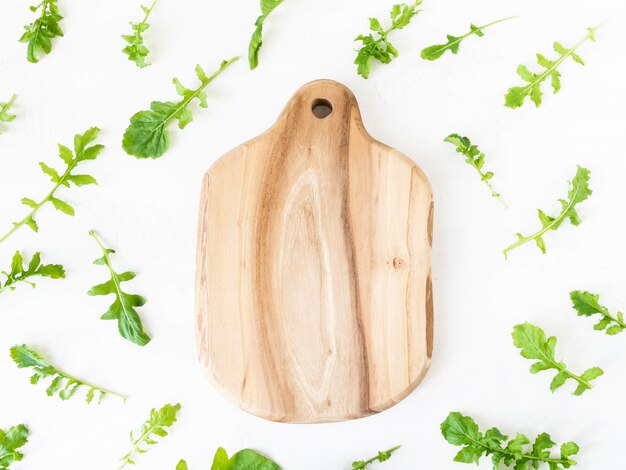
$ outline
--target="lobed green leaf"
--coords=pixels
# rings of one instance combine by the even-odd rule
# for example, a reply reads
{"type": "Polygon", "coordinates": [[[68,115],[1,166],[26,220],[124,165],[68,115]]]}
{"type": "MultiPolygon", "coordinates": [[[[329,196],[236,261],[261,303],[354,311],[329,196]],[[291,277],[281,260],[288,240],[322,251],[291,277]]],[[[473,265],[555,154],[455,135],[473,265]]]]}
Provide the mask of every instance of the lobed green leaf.
{"type": "Polygon", "coordinates": [[[595,33],[599,27],[588,28],[588,33],[576,44],[571,48],[565,48],[560,42],[555,42],[553,48],[559,56],[557,60],[550,60],[541,54],[537,54],[537,64],[544,69],[541,73],[534,73],[529,71],[527,67],[523,65],[518,66],[517,72],[520,77],[526,84],[523,86],[518,86],[510,88],[505,96],[505,106],[515,109],[523,106],[525,99],[528,98],[538,107],[542,105],[543,99],[542,84],[549,79],[555,94],[559,92],[561,88],[561,74],[557,69],[563,62],[569,58],[584,66],[583,60],[575,52],[582,44],[588,40],[595,41],[595,33]]]}
{"type": "Polygon", "coordinates": [[[561,470],[569,468],[577,463],[569,458],[579,452],[578,446],[572,442],[566,443],[561,446],[561,456],[552,456],[550,450],[556,445],[551,439],[549,434],[543,433],[537,436],[531,448],[528,447],[531,441],[526,435],[518,433],[514,439],[510,439],[496,428],[491,428],[483,435],[475,421],[471,417],[465,416],[458,412],[451,412],[441,426],[441,431],[446,441],[453,445],[462,447],[453,460],[458,462],[478,464],[481,458],[491,456],[494,469],[501,468],[500,464],[520,470],[538,469],[541,462],[546,463],[550,470],[561,470]]]}
{"type": "Polygon", "coordinates": [[[150,51],[144,44],[143,33],[149,29],[150,25],[147,21],[158,0],[155,0],[150,7],[148,7],[141,5],[141,8],[145,15],[142,21],[138,23],[129,22],[133,31],[132,35],[122,35],[121,37],[126,41],[127,45],[123,48],[122,52],[127,55],[129,60],[135,63],[137,67],[142,68],[152,65],[145,61],[150,51]]]}
{"type": "Polygon", "coordinates": [[[520,348],[520,355],[525,358],[538,361],[531,366],[530,371],[534,374],[541,371],[553,369],[557,371],[550,385],[550,390],[553,392],[560,387],[565,384],[568,379],[572,379],[578,383],[578,388],[574,391],[574,395],[581,395],[583,392],[592,388],[591,381],[599,376],[604,375],[602,369],[596,367],[589,369],[579,376],[573,373],[568,370],[566,364],[555,359],[555,349],[557,340],[554,336],[546,338],[545,332],[539,327],[530,323],[526,322],[514,327],[512,335],[515,347],[520,348]]]}
{"type": "Polygon", "coordinates": [[[13,226],[4,236],[0,237],[0,243],[5,240],[21,227],[26,226],[37,232],[38,226],[34,218],[38,211],[49,202],[58,210],[68,215],[74,215],[74,209],[69,203],[56,197],[57,190],[61,187],[70,187],[70,183],[80,186],[91,184],[96,184],[96,179],[89,175],[74,175],[73,171],[79,163],[88,160],[95,160],[105,146],[101,145],[87,146],[97,138],[99,131],[98,127],[89,128],[85,133],[74,135],[74,153],[67,147],[59,144],[59,157],[67,167],[62,173],[42,162],[38,163],[45,175],[49,175],[54,187],[39,203],[30,198],[22,198],[21,202],[32,209],[26,216],[17,222],[13,222],[13,226]]]}
{"type": "Polygon", "coordinates": [[[535,241],[542,253],[546,253],[545,242],[542,235],[551,230],[557,230],[561,225],[564,220],[569,219],[571,224],[575,226],[581,224],[581,219],[576,210],[576,206],[587,199],[593,193],[589,187],[590,173],[588,169],[578,166],[574,179],[568,184],[568,200],[559,199],[562,209],[560,214],[556,217],[547,216],[543,211],[538,210],[538,214],[542,227],[538,232],[528,236],[517,233],[518,241],[503,250],[503,254],[507,257],[508,252],[530,241],[535,241]]]}
{"type": "Polygon", "coordinates": [[[128,272],[118,273],[114,270],[109,256],[115,251],[105,247],[94,231],[90,231],[89,233],[97,243],[101,250],[103,256],[93,262],[97,265],[103,265],[108,268],[110,279],[104,283],[94,286],[88,291],[88,295],[93,296],[97,296],[113,294],[115,299],[107,311],[101,317],[102,320],[117,320],[119,333],[124,338],[138,345],[144,346],[150,341],[150,337],[145,333],[141,320],[135,308],[145,305],[146,301],[142,296],[126,293],[123,289],[121,284],[135,278],[135,272],[128,272]]]}
{"type": "Polygon", "coordinates": [[[10,427],[6,430],[0,429],[0,470],[8,470],[12,464],[23,460],[23,454],[18,450],[28,442],[29,432],[28,428],[23,424],[10,427]]]}
{"type": "Polygon", "coordinates": [[[49,54],[52,49],[52,38],[63,36],[63,32],[59,24],[63,18],[60,14],[57,4],[57,0],[42,0],[40,4],[30,7],[31,12],[36,12],[40,9],[40,16],[34,20],[31,24],[24,26],[25,31],[19,40],[21,43],[27,43],[27,60],[32,63],[38,62],[42,54],[49,54]]]}
{"type": "Polygon", "coordinates": [[[357,70],[358,74],[367,79],[370,75],[373,61],[376,60],[384,64],[390,63],[393,59],[399,55],[398,51],[387,39],[388,35],[393,31],[402,29],[410,23],[413,17],[419,13],[418,7],[424,0],[416,0],[413,4],[409,5],[405,4],[397,4],[393,6],[390,15],[392,25],[386,30],[383,29],[379,20],[375,18],[369,18],[370,30],[376,34],[360,35],[355,38],[355,42],[361,42],[361,48],[357,50],[357,56],[354,62],[357,66],[357,70]]]}
{"type": "Polygon", "coordinates": [[[49,378],[52,380],[46,390],[47,396],[53,396],[58,393],[59,397],[63,400],[67,400],[73,396],[79,388],[84,387],[88,389],[86,397],[87,403],[91,403],[94,397],[95,393],[98,393],[100,401],[106,394],[112,394],[121,398],[125,401],[128,397],[94,385],[72,376],[58,369],[27,345],[14,345],[10,351],[11,357],[19,368],[32,368],[34,373],[31,377],[30,382],[34,385],[38,384],[40,380],[49,378]]]}
{"type": "Polygon", "coordinates": [[[57,264],[43,265],[41,262],[40,252],[36,252],[31,259],[27,266],[24,266],[23,254],[17,250],[12,259],[11,268],[11,272],[1,272],[6,278],[4,283],[0,282],[0,293],[7,289],[11,290],[15,290],[17,283],[24,282],[35,288],[35,284],[31,281],[31,278],[38,277],[46,277],[54,279],[60,279],[65,278],[65,272],[63,266],[57,264]]]}
{"type": "Polygon", "coordinates": [[[157,158],[163,155],[169,147],[170,141],[168,126],[171,121],[176,119],[181,130],[193,119],[188,106],[193,99],[198,98],[201,107],[207,107],[206,93],[202,90],[231,64],[239,59],[237,57],[227,61],[223,61],[219,69],[208,78],[200,67],[196,66],[196,73],[201,80],[200,86],[196,90],[191,90],[183,86],[177,78],[173,80],[177,91],[183,98],[178,102],[167,102],[153,101],[149,110],[141,111],[133,115],[123,137],[122,146],[127,153],[138,158],[157,158]]]}
{"type": "Polygon", "coordinates": [[[174,405],[168,404],[159,409],[151,409],[149,418],[142,426],[139,432],[139,437],[135,439],[132,432],[130,437],[132,448],[125,456],[120,459],[122,463],[119,468],[123,468],[127,465],[135,465],[134,458],[135,454],[140,454],[145,453],[148,449],[141,446],[150,446],[158,443],[153,436],[166,437],[168,433],[165,428],[170,427],[177,421],[177,413],[182,405],[178,404],[174,405]]]}
{"type": "Polygon", "coordinates": [[[495,191],[489,181],[493,178],[494,173],[490,171],[484,173],[483,169],[485,160],[485,154],[481,152],[477,146],[472,144],[469,138],[458,134],[451,134],[443,140],[456,146],[456,152],[465,157],[465,162],[467,163],[475,169],[479,175],[481,180],[485,183],[494,198],[498,199],[503,205],[507,206],[502,200],[500,194],[495,191]]]}
{"type": "Polygon", "coordinates": [[[248,49],[248,58],[249,66],[251,70],[255,69],[258,65],[259,59],[259,53],[263,43],[263,26],[265,21],[275,8],[277,8],[284,0],[261,0],[260,5],[262,14],[259,16],[255,22],[255,29],[251,37],[248,49]]]}
{"type": "Polygon", "coordinates": [[[484,37],[484,30],[498,23],[515,18],[513,17],[507,17],[482,26],[476,26],[473,24],[470,25],[470,31],[462,36],[455,36],[448,34],[446,43],[429,46],[421,51],[421,57],[426,60],[433,61],[438,59],[443,56],[445,52],[449,51],[455,55],[458,53],[459,47],[462,42],[469,37],[474,35],[478,37],[484,37]]]}

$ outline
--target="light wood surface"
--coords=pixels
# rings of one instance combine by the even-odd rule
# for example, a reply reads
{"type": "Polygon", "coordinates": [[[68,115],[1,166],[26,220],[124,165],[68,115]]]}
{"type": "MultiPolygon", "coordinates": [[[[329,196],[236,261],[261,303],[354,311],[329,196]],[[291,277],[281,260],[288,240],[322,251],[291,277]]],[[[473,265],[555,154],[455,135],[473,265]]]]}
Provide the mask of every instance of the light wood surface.
{"type": "Polygon", "coordinates": [[[274,421],[311,423],[344,420],[366,416],[389,408],[409,394],[423,378],[431,361],[433,334],[433,308],[431,284],[431,255],[433,212],[432,190],[426,176],[415,163],[399,152],[373,139],[364,128],[354,94],[337,82],[322,80],[307,84],[295,94],[274,126],[262,135],[228,152],[210,168],[203,179],[200,209],[196,283],[197,343],[199,358],[214,385],[246,412],[274,421]],[[311,110],[320,99],[332,105],[332,114],[320,120],[311,110]]]}

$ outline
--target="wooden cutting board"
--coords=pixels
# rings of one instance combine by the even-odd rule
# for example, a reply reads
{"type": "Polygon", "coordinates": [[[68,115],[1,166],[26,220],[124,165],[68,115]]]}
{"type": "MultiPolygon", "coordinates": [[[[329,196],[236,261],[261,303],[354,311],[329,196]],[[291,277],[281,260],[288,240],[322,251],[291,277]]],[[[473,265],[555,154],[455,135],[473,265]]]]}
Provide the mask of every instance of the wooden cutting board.
{"type": "Polygon", "coordinates": [[[433,207],[431,187],[425,175],[408,157],[372,138],[364,128],[357,103],[351,91],[335,81],[321,80],[307,84],[295,94],[274,126],[262,135],[229,151],[210,168],[203,179],[199,224],[196,285],[197,343],[199,358],[214,385],[247,412],[274,421],[310,423],[344,420],[366,416],[387,409],[408,395],[424,377],[431,359],[433,336],[433,309],[431,283],[431,258],[433,207]]]}

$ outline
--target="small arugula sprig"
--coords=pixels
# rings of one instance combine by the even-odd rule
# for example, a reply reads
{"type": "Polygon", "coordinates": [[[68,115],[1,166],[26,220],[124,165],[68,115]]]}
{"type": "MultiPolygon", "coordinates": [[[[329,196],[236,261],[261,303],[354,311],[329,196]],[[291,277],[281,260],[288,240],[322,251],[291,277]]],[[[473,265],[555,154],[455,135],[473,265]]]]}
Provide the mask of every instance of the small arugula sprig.
{"type": "MultiPolygon", "coordinates": [[[[8,112],[10,109],[17,96],[14,93],[7,103],[0,103],[0,121],[5,123],[13,121],[16,117],[16,116],[8,112]]],[[[2,130],[0,127],[0,132],[2,130]]]]}
{"type": "Polygon", "coordinates": [[[150,26],[150,25],[147,21],[158,0],[155,0],[149,8],[141,4],[141,8],[145,15],[142,21],[138,23],[130,22],[133,32],[131,35],[122,35],[121,37],[127,42],[127,46],[121,51],[128,55],[128,60],[133,61],[139,68],[143,68],[152,64],[146,62],[145,60],[149,53],[149,49],[144,45],[143,34],[150,26]]]}
{"type": "Polygon", "coordinates": [[[52,38],[59,37],[64,35],[59,23],[63,18],[60,14],[57,4],[57,0],[43,0],[38,5],[30,6],[30,11],[35,12],[41,8],[40,16],[32,23],[24,27],[25,31],[19,41],[28,44],[27,49],[27,60],[32,63],[38,62],[41,53],[49,54],[52,49],[52,38]]]}
{"type": "Polygon", "coordinates": [[[24,282],[30,285],[34,288],[37,285],[27,279],[38,276],[59,279],[65,278],[65,272],[63,266],[57,264],[43,265],[41,262],[40,252],[36,252],[26,268],[23,265],[23,254],[17,250],[13,257],[11,265],[11,272],[1,272],[7,277],[3,285],[0,281],[0,293],[8,289],[11,290],[16,290],[16,284],[20,282],[24,282]]]}
{"type": "Polygon", "coordinates": [[[550,385],[550,390],[553,392],[564,384],[568,379],[572,379],[576,381],[578,385],[573,394],[577,396],[582,395],[586,390],[590,390],[592,387],[591,381],[604,374],[603,370],[598,367],[593,367],[588,369],[579,376],[569,371],[565,362],[555,360],[555,349],[557,341],[556,337],[552,336],[546,339],[545,332],[539,327],[530,323],[527,322],[514,326],[512,335],[515,346],[521,349],[520,355],[525,358],[538,361],[531,366],[530,371],[533,375],[543,370],[554,369],[558,371],[550,385]]]}
{"type": "Polygon", "coordinates": [[[96,139],[99,132],[98,128],[94,127],[81,134],[77,134],[74,138],[74,155],[69,148],[59,144],[59,155],[67,167],[62,175],[41,161],[39,164],[43,172],[50,177],[54,185],[50,192],[39,202],[29,198],[22,198],[21,203],[33,209],[25,217],[18,222],[13,222],[13,226],[5,235],[0,238],[0,244],[22,226],[29,226],[33,231],[38,232],[38,226],[34,218],[37,213],[46,203],[50,202],[58,210],[70,216],[74,216],[74,209],[71,205],[55,196],[58,189],[62,186],[68,187],[72,184],[79,186],[97,184],[96,179],[89,175],[71,173],[80,162],[96,159],[104,146],[100,145],[86,146],[96,139]]]}
{"type": "Polygon", "coordinates": [[[466,157],[465,162],[472,166],[478,173],[481,179],[486,185],[490,191],[493,197],[506,206],[499,193],[494,190],[490,182],[494,175],[494,173],[490,171],[485,173],[483,170],[485,159],[485,154],[481,152],[477,145],[473,145],[468,137],[461,136],[457,134],[451,134],[443,140],[456,146],[456,152],[466,157]]]}
{"type": "MultiPolygon", "coordinates": [[[[280,466],[266,457],[251,449],[245,449],[238,452],[229,458],[227,452],[221,447],[217,449],[212,463],[211,470],[250,470],[254,469],[263,470],[281,470],[280,466]]],[[[176,470],[189,470],[185,460],[180,460],[176,466],[176,470]]]]}
{"type": "Polygon", "coordinates": [[[150,338],[144,331],[141,320],[134,307],[140,307],[146,304],[146,299],[139,295],[133,294],[129,294],[123,291],[121,283],[134,279],[136,275],[134,272],[124,272],[119,274],[114,270],[109,256],[116,251],[105,247],[97,235],[94,231],[89,231],[90,236],[92,236],[102,251],[102,256],[94,261],[94,264],[106,266],[109,270],[110,278],[107,282],[94,286],[88,291],[88,295],[95,296],[114,294],[115,300],[108,310],[101,317],[102,320],[117,320],[119,333],[124,338],[138,345],[143,346],[149,342],[150,338]]]}
{"type": "Polygon", "coordinates": [[[593,193],[589,187],[590,173],[588,169],[578,166],[574,179],[569,183],[568,196],[568,200],[560,199],[562,207],[561,213],[556,217],[552,217],[545,214],[542,210],[538,210],[538,216],[542,226],[540,230],[533,234],[525,237],[521,233],[517,233],[518,241],[509,246],[502,251],[506,259],[508,252],[532,240],[534,240],[541,252],[545,254],[546,250],[545,242],[542,235],[551,230],[557,230],[567,218],[573,226],[578,226],[582,221],[576,209],[576,205],[586,200],[593,193]]]}
{"type": "Polygon", "coordinates": [[[385,451],[379,451],[377,455],[373,457],[368,460],[361,460],[352,462],[352,470],[363,470],[371,464],[377,461],[381,463],[390,459],[393,453],[402,446],[396,446],[392,448],[385,451]]]}
{"type": "Polygon", "coordinates": [[[169,147],[170,139],[168,128],[169,123],[174,119],[178,120],[178,127],[182,129],[193,120],[193,116],[188,107],[192,100],[198,99],[201,108],[207,108],[207,94],[203,89],[225,70],[229,66],[240,58],[236,57],[227,61],[223,61],[219,69],[209,77],[198,64],[195,70],[201,84],[196,90],[191,90],[183,86],[177,78],[172,79],[177,92],[182,98],[179,102],[168,102],[153,101],[149,110],[140,111],[131,117],[130,123],[124,135],[122,145],[124,150],[130,155],[140,158],[157,158],[163,155],[169,147]]]}
{"type": "Polygon", "coordinates": [[[150,412],[149,418],[142,426],[136,439],[132,431],[130,434],[130,440],[133,448],[121,459],[122,463],[118,468],[121,469],[128,465],[135,465],[134,459],[136,454],[141,454],[147,452],[149,448],[147,447],[159,443],[155,440],[155,436],[164,437],[169,435],[165,428],[173,425],[177,419],[177,413],[181,406],[180,404],[173,405],[167,404],[159,409],[153,408],[150,412]]]}
{"type": "Polygon", "coordinates": [[[601,331],[605,331],[607,335],[615,335],[620,333],[626,329],[626,324],[623,313],[618,311],[616,315],[611,314],[607,308],[599,303],[600,295],[578,290],[570,292],[570,296],[574,309],[578,312],[578,316],[585,316],[590,317],[596,314],[602,315],[602,319],[594,326],[594,330],[601,331]]]}
{"type": "Polygon", "coordinates": [[[91,403],[97,394],[99,404],[105,396],[110,394],[118,397],[125,401],[127,400],[127,396],[112,391],[92,384],[77,378],[58,369],[51,364],[34,350],[24,344],[13,346],[10,350],[11,357],[19,368],[33,368],[35,374],[31,377],[30,384],[36,384],[42,379],[53,378],[46,391],[48,396],[54,396],[55,393],[59,392],[59,397],[63,400],[67,400],[72,397],[79,388],[83,387],[87,387],[86,402],[91,403]]]}
{"type": "Polygon", "coordinates": [[[471,36],[484,37],[484,30],[496,24],[516,18],[518,16],[513,16],[505,18],[487,24],[482,26],[477,26],[473,24],[470,24],[470,31],[462,36],[458,37],[448,34],[447,37],[447,43],[430,46],[421,51],[421,57],[426,60],[433,61],[440,58],[446,51],[450,51],[454,55],[458,54],[459,47],[462,41],[471,36]]]}
{"type": "Polygon", "coordinates": [[[371,33],[367,35],[360,35],[354,40],[362,42],[362,47],[357,52],[357,56],[354,62],[357,66],[357,73],[367,80],[370,74],[373,60],[375,59],[384,64],[390,63],[393,59],[399,55],[398,51],[388,40],[388,36],[392,31],[402,29],[411,23],[412,18],[420,12],[417,8],[422,4],[423,0],[416,0],[413,4],[409,5],[405,4],[397,4],[393,6],[390,14],[392,22],[391,26],[385,30],[378,19],[374,18],[369,18],[370,24],[370,30],[377,34],[376,39],[371,33]]]}
{"type": "Polygon", "coordinates": [[[265,21],[275,8],[277,8],[284,0],[260,0],[260,5],[262,14],[257,19],[255,22],[255,30],[253,33],[249,44],[248,55],[249,66],[251,70],[255,69],[258,65],[258,57],[262,44],[263,26],[265,21]]]}
{"type": "Polygon", "coordinates": [[[0,429],[0,470],[8,470],[11,464],[23,460],[23,454],[16,450],[22,447],[27,443],[29,435],[29,429],[23,424],[18,424],[20,425],[13,426],[5,430],[0,429]]]}
{"type": "Polygon", "coordinates": [[[447,442],[456,446],[463,446],[453,460],[457,462],[478,464],[481,457],[490,455],[495,469],[500,468],[501,462],[507,467],[513,467],[517,470],[538,469],[541,463],[545,463],[550,470],[559,470],[568,469],[578,463],[569,457],[579,453],[579,446],[573,442],[568,442],[560,445],[560,456],[551,456],[551,450],[556,444],[546,432],[537,436],[531,449],[526,447],[532,442],[526,435],[518,433],[514,439],[502,434],[499,429],[494,427],[488,430],[483,434],[473,419],[458,412],[451,412],[441,426],[442,433],[447,442]]]}
{"type": "Polygon", "coordinates": [[[554,93],[555,94],[559,92],[561,88],[561,74],[557,68],[567,59],[571,57],[573,60],[581,65],[585,65],[584,61],[575,52],[580,46],[588,40],[595,42],[595,34],[600,26],[592,28],[588,28],[587,34],[571,48],[566,48],[560,42],[555,42],[553,46],[555,52],[559,53],[559,58],[553,61],[548,59],[543,54],[537,54],[537,60],[539,65],[546,70],[538,74],[531,72],[525,65],[519,65],[517,71],[522,80],[528,83],[523,86],[511,87],[505,97],[505,106],[509,107],[513,109],[521,107],[524,103],[526,97],[529,97],[535,104],[538,108],[542,103],[543,93],[541,89],[543,82],[550,78],[554,93]]]}

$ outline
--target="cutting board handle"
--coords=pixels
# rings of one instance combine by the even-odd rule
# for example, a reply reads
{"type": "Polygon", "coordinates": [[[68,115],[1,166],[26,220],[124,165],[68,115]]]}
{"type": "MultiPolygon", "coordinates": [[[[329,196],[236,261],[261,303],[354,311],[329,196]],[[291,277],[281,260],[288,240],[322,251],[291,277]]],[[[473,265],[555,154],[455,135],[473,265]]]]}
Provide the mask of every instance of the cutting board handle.
{"type": "Polygon", "coordinates": [[[304,128],[315,133],[327,133],[330,129],[334,132],[344,132],[350,123],[369,136],[364,129],[357,101],[350,89],[338,82],[326,79],[322,79],[307,83],[298,90],[287,104],[276,124],[279,127],[289,127],[304,128]]]}

